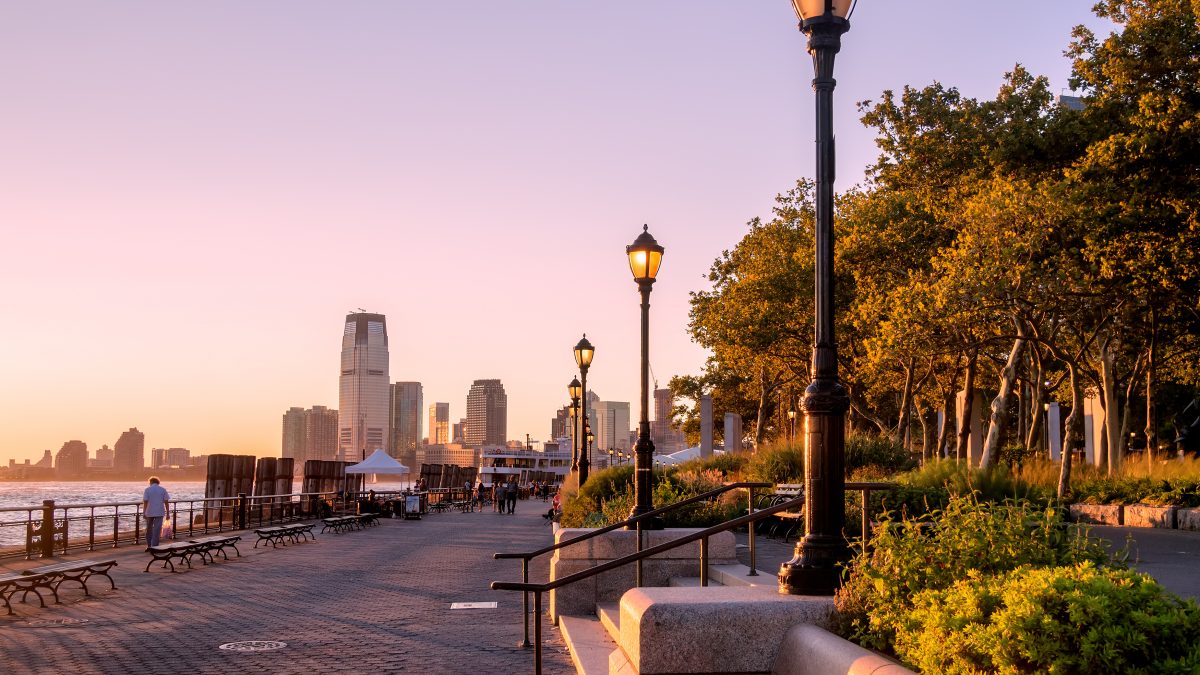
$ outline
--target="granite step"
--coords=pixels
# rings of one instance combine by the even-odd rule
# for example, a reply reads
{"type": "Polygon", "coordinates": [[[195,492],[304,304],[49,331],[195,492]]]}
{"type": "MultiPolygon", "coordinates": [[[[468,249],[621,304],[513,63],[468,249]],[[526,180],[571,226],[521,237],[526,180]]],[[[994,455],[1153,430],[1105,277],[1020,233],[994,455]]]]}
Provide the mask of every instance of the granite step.
{"type": "MultiPolygon", "coordinates": [[[[671,577],[668,585],[672,587],[701,587],[701,581],[699,577],[692,577],[671,577]]],[[[716,586],[723,585],[710,574],[709,582],[709,586],[716,586]]]]}
{"type": "Polygon", "coordinates": [[[591,617],[567,615],[559,616],[559,629],[568,648],[573,662],[579,675],[608,675],[610,654],[615,650],[620,651],[599,619],[591,617]]]}

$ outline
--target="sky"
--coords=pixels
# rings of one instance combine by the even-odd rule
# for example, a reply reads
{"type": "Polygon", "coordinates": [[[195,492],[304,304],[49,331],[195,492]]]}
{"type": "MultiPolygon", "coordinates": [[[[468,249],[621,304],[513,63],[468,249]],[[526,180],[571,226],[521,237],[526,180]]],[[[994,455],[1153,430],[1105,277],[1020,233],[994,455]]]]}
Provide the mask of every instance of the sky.
{"type": "MultiPolygon", "coordinates": [[[[637,420],[639,299],[623,250],[646,225],[667,251],[651,299],[651,364],[658,383],[702,369],[706,354],[687,337],[688,293],[706,288],[705,273],[722,251],[736,246],[752,217],[769,217],[775,195],[814,171],[812,67],[789,2],[757,0],[458,1],[246,1],[0,3],[0,459],[34,459],[74,438],[95,450],[136,425],[150,447],[187,447],[195,453],[279,454],[282,413],[291,406],[337,405],[340,343],[345,313],[361,308],[388,316],[392,379],[421,381],[426,402],[449,401],[453,420],[463,417],[472,380],[500,377],[508,394],[508,437],[545,439],[575,369],[571,349],[584,332],[597,348],[588,384],[602,399],[630,401],[637,420]]],[[[1065,92],[1070,65],[1062,53],[1076,23],[1107,29],[1081,0],[940,3],[930,16],[927,2],[859,2],[836,63],[837,189],[856,184],[876,155],[872,135],[859,124],[854,103],[936,80],[974,97],[990,97],[1018,61],[1065,92]]]]}

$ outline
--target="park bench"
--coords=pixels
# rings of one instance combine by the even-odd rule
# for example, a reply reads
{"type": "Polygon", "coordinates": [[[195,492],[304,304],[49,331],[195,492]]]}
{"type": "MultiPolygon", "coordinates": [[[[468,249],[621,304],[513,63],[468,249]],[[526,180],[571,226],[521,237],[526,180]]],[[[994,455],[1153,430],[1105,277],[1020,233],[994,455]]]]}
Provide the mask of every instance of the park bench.
{"type": "Polygon", "coordinates": [[[108,579],[112,589],[115,589],[115,582],[109,573],[112,567],[117,565],[116,560],[78,560],[76,561],[66,561],[42,566],[22,571],[21,574],[36,579],[35,585],[49,589],[54,596],[56,602],[59,602],[58,589],[63,582],[70,581],[79,583],[86,595],[90,595],[87,585],[87,580],[94,575],[99,575],[108,579]]]}
{"type": "Polygon", "coordinates": [[[286,546],[287,540],[296,543],[310,537],[315,540],[315,536],[312,532],[314,524],[292,524],[258,529],[254,530],[260,539],[254,543],[254,548],[264,541],[272,544],[273,549],[281,544],[286,546]]]}
{"type": "Polygon", "coordinates": [[[45,607],[44,600],[37,589],[40,581],[38,577],[30,576],[19,573],[0,574],[0,597],[3,601],[9,615],[15,614],[12,608],[10,600],[16,593],[23,593],[21,600],[25,601],[29,592],[33,592],[37,596],[42,607],[45,607]]]}
{"type": "Polygon", "coordinates": [[[211,561],[215,561],[212,551],[218,551],[228,560],[227,553],[223,550],[227,546],[232,546],[240,557],[236,544],[240,540],[240,536],[216,536],[196,540],[177,542],[146,548],[152,556],[144,571],[148,572],[154,562],[164,562],[163,567],[170,567],[171,572],[175,572],[174,560],[178,559],[181,563],[186,563],[189,569],[192,568],[192,558],[199,555],[204,565],[211,561]]]}
{"type": "MultiPolygon", "coordinates": [[[[782,537],[786,543],[792,535],[803,529],[803,514],[800,510],[780,512],[759,520],[757,532],[772,537],[782,537]]],[[[756,495],[755,510],[761,510],[803,496],[805,487],[801,484],[778,484],[773,492],[756,495]]]]}
{"type": "Polygon", "coordinates": [[[343,533],[355,529],[362,529],[362,522],[359,516],[355,515],[346,515],[344,516],[336,516],[322,519],[323,524],[322,533],[331,530],[336,533],[343,533]]]}

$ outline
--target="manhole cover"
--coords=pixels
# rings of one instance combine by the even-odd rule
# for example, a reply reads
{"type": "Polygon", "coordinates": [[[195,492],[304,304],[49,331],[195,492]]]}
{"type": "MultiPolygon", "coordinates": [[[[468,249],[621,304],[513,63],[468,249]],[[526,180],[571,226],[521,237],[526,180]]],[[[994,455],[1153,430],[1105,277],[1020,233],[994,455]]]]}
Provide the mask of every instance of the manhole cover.
{"type": "Polygon", "coordinates": [[[49,619],[28,621],[24,625],[35,627],[58,626],[65,626],[78,625],[88,623],[89,619],[65,618],[59,619],[49,619]]]}
{"type": "Polygon", "coordinates": [[[220,644],[219,649],[224,650],[244,652],[257,651],[268,651],[281,649],[286,647],[286,643],[278,641],[240,641],[230,643],[220,644]]]}

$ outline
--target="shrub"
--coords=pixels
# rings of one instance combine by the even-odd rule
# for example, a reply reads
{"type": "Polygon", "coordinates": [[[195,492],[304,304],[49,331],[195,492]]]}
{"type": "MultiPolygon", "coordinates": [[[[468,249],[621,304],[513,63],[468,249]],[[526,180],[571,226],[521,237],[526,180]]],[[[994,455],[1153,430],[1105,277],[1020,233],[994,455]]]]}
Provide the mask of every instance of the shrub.
{"type": "Polygon", "coordinates": [[[888,472],[902,471],[912,468],[916,463],[902,445],[895,443],[889,436],[866,434],[850,434],[845,440],[845,470],[849,474],[863,467],[878,467],[888,472]]]}
{"type": "MultiPolygon", "coordinates": [[[[590,475],[586,484],[576,492],[566,490],[561,522],[564,527],[601,527],[617,523],[627,518],[635,502],[632,465],[623,465],[608,468],[590,475]]],[[[719,488],[727,477],[717,468],[703,469],[707,462],[691,462],[655,472],[652,500],[656,507],[673,503],[719,488]]],[[[665,515],[664,521],[667,527],[697,527],[710,526],[737,516],[746,508],[746,496],[744,491],[736,490],[723,494],[716,501],[701,502],[682,507],[665,515]]]]}
{"type": "Polygon", "coordinates": [[[902,485],[925,489],[942,488],[952,494],[959,495],[976,494],[981,500],[997,502],[1008,500],[1026,500],[1042,506],[1054,503],[1056,486],[1030,483],[1004,465],[993,465],[985,469],[972,468],[951,459],[928,462],[924,467],[896,476],[895,480],[902,485]]]}
{"type": "Polygon", "coordinates": [[[1200,605],[1171,596],[1150,577],[1130,571],[1102,569],[1087,561],[1076,566],[1044,569],[1026,567],[992,577],[976,574],[945,589],[926,591],[917,595],[908,621],[903,622],[896,636],[896,652],[903,660],[925,672],[952,673],[1000,672],[1009,673],[1046,672],[1063,674],[1118,673],[1200,673],[1200,644],[1192,638],[1200,632],[1200,605]]]}
{"type": "Polygon", "coordinates": [[[774,484],[785,483],[798,483],[803,482],[804,474],[804,460],[803,449],[799,447],[780,446],[771,448],[765,447],[759,449],[748,461],[745,470],[748,480],[767,482],[774,484]]]}
{"type": "Polygon", "coordinates": [[[915,595],[928,589],[943,589],[968,576],[969,570],[979,574],[993,574],[1025,566],[1073,565],[1082,562],[1111,563],[1102,542],[1089,539],[1085,529],[1066,523],[1056,509],[1039,509],[1026,502],[992,504],[971,496],[951,495],[945,510],[897,522],[886,522],[877,529],[870,550],[858,552],[851,564],[852,573],[837,597],[841,634],[867,647],[887,650],[893,645],[898,627],[906,621],[915,595]]]}

